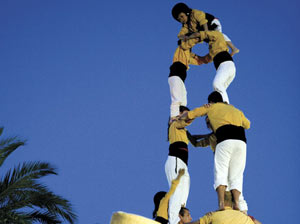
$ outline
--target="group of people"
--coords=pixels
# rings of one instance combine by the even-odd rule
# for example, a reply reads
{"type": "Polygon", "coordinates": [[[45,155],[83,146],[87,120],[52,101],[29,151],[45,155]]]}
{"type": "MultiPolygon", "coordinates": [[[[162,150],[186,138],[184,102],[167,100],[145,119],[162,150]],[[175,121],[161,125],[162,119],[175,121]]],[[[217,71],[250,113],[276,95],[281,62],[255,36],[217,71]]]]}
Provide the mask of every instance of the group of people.
{"type": "Polygon", "coordinates": [[[242,111],[229,104],[229,98],[226,90],[235,77],[236,70],[232,56],[240,51],[224,33],[223,35],[220,21],[212,15],[199,10],[189,8],[185,3],[177,3],[172,10],[172,17],[183,25],[178,35],[178,46],[174,55],[168,80],[171,98],[170,115],[168,131],[169,152],[165,166],[165,171],[170,189],[167,193],[162,191],[155,194],[154,199],[155,208],[153,212],[153,218],[162,224],[209,223],[241,223],[260,223],[252,217],[247,215],[248,206],[243,196],[243,177],[246,161],[246,152],[247,144],[245,130],[250,128],[250,122],[245,116],[242,111]],[[209,213],[195,222],[193,222],[189,211],[186,207],[190,186],[190,177],[188,169],[188,145],[190,141],[196,147],[211,147],[214,153],[214,185],[218,198],[218,211],[209,213]],[[216,69],[216,73],[213,83],[213,92],[209,94],[207,104],[190,111],[187,107],[187,96],[184,82],[190,65],[201,65],[213,62],[216,69]],[[212,132],[205,135],[191,135],[185,127],[189,125],[198,117],[205,117],[206,125],[212,132]],[[209,43],[209,53],[203,57],[192,52],[192,47],[201,42],[209,43]]]}

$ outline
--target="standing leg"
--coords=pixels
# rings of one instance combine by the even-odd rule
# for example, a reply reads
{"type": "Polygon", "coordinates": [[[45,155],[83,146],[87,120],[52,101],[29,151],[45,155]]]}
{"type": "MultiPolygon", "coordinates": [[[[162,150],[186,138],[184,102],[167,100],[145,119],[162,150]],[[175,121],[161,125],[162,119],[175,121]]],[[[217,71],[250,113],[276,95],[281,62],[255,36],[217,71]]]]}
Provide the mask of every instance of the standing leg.
{"type": "MultiPolygon", "coordinates": [[[[231,48],[231,56],[232,56],[237,53],[239,53],[239,49],[235,46],[234,45],[231,41],[229,37],[225,34],[223,32],[223,35],[228,47],[231,48]]],[[[217,19],[215,19],[210,23],[215,24],[218,26],[214,29],[222,33],[222,27],[220,21],[217,19]]]]}
{"type": "Polygon", "coordinates": [[[183,82],[181,78],[177,76],[172,76],[168,78],[168,81],[170,89],[171,100],[170,113],[171,118],[175,117],[179,115],[179,109],[180,105],[186,106],[187,104],[187,93],[184,82],[183,82]]]}
{"type": "Polygon", "coordinates": [[[185,173],[181,178],[179,183],[174,193],[171,197],[169,201],[169,211],[168,209],[169,217],[169,223],[172,224],[177,224],[179,220],[178,214],[182,205],[186,205],[187,200],[189,192],[190,184],[190,178],[188,170],[188,168],[184,162],[180,159],[172,156],[168,156],[167,163],[166,161],[165,169],[168,181],[170,186],[172,180],[176,178],[178,174],[179,169],[185,169],[185,173]]]}
{"type": "Polygon", "coordinates": [[[240,140],[231,140],[235,146],[234,149],[230,163],[228,178],[229,180],[229,186],[230,186],[229,190],[232,192],[235,204],[234,209],[239,210],[239,203],[240,195],[242,191],[243,187],[243,175],[245,167],[246,161],[246,143],[240,140]]]}
{"type": "Polygon", "coordinates": [[[229,140],[225,140],[220,143],[217,144],[215,152],[214,163],[214,187],[217,192],[218,196],[219,206],[220,209],[224,209],[224,197],[226,186],[228,186],[228,173],[229,165],[231,157],[232,152],[231,154],[232,149],[231,148],[230,142],[229,140]]]}
{"type": "Polygon", "coordinates": [[[219,210],[223,210],[225,209],[224,204],[225,191],[226,187],[225,185],[219,185],[216,190],[218,195],[218,198],[219,210]]]}
{"type": "Polygon", "coordinates": [[[235,189],[234,189],[232,190],[231,191],[231,192],[233,196],[234,204],[233,208],[236,210],[239,210],[239,199],[241,192],[235,189]]]}
{"type": "Polygon", "coordinates": [[[229,99],[226,90],[235,77],[236,69],[233,61],[226,61],[222,63],[221,63],[218,68],[216,72],[216,75],[213,81],[213,86],[214,90],[220,92],[223,98],[223,101],[228,103],[229,105],[229,99]]]}

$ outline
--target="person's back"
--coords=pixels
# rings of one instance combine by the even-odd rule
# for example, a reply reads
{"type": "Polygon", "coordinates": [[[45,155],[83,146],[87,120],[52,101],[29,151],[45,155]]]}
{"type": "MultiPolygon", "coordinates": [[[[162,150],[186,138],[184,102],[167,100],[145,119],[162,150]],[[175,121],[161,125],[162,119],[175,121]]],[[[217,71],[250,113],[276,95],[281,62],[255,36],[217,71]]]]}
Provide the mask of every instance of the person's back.
{"type": "Polygon", "coordinates": [[[224,125],[230,125],[241,126],[246,129],[248,129],[250,125],[245,119],[243,112],[236,108],[232,105],[224,103],[214,103],[216,104],[212,104],[210,109],[207,114],[209,118],[210,121],[214,121],[212,125],[214,130],[216,130],[220,127],[224,125]]]}

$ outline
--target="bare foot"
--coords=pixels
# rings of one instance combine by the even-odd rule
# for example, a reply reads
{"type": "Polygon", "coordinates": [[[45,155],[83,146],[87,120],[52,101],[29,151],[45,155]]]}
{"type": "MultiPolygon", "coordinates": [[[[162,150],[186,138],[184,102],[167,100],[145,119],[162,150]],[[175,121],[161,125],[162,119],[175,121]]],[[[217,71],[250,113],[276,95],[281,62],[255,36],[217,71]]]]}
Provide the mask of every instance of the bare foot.
{"type": "Polygon", "coordinates": [[[232,56],[235,54],[239,53],[240,50],[236,48],[232,50],[231,55],[232,56]]]}
{"type": "Polygon", "coordinates": [[[236,210],[240,210],[238,204],[236,202],[233,206],[233,209],[236,210]]]}

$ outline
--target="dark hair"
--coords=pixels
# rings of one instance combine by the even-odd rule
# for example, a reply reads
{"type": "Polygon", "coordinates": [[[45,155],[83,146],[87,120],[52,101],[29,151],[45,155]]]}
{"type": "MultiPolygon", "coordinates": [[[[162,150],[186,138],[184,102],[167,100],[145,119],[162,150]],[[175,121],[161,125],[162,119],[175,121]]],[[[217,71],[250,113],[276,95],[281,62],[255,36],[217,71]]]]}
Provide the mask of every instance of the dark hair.
{"type": "Polygon", "coordinates": [[[223,102],[223,100],[222,96],[219,92],[215,91],[211,93],[208,97],[208,103],[212,102],[215,103],[219,102],[223,102]]]}
{"type": "Polygon", "coordinates": [[[179,107],[179,111],[182,112],[187,111],[185,110],[190,111],[190,110],[188,107],[184,106],[180,105],[182,106],[179,107]]]}
{"type": "Polygon", "coordinates": [[[155,207],[153,211],[153,218],[156,218],[156,214],[158,210],[160,202],[163,197],[165,197],[166,193],[167,192],[161,191],[159,192],[157,192],[154,196],[153,200],[155,207]]]}
{"type": "Polygon", "coordinates": [[[178,15],[183,12],[184,13],[187,15],[189,15],[189,14],[192,10],[192,9],[188,7],[185,3],[177,3],[172,9],[172,15],[174,19],[178,21],[178,15]]]}
{"type": "Polygon", "coordinates": [[[179,215],[183,217],[186,209],[188,211],[190,210],[185,207],[181,207],[180,212],[179,210],[179,215]]]}

